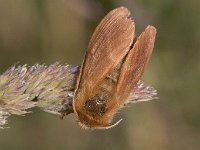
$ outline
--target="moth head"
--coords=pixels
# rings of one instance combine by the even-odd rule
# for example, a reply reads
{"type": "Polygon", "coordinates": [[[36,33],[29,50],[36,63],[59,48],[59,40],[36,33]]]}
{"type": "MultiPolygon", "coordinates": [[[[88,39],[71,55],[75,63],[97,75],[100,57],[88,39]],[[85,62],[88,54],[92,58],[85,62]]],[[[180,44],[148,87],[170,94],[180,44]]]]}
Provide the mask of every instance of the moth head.
{"type": "Polygon", "coordinates": [[[112,125],[109,124],[111,123],[113,116],[108,110],[107,112],[106,105],[99,97],[94,97],[87,100],[86,101],[84,104],[77,103],[75,102],[76,100],[80,101],[80,99],[76,97],[77,99],[73,101],[73,109],[78,122],[79,126],[84,129],[108,129],[113,127],[119,124],[122,120],[123,119],[121,119],[112,125]]]}

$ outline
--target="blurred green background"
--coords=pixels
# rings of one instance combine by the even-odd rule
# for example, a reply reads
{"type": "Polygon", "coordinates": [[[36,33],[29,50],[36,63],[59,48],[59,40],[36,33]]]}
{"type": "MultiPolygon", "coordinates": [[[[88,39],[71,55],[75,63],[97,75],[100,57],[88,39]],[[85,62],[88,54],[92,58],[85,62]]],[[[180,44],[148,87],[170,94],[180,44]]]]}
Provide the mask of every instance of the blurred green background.
{"type": "Polygon", "coordinates": [[[110,10],[119,6],[124,6],[129,8],[136,23],[136,30],[138,35],[149,24],[154,25],[158,31],[154,52],[149,66],[143,78],[146,84],[154,86],[158,91],[160,99],[155,101],[133,104],[132,106],[122,110],[117,116],[125,119],[118,126],[112,129],[104,131],[89,131],[81,130],[78,126],[73,115],[67,116],[64,120],[60,120],[56,117],[43,112],[37,109],[32,109],[34,113],[29,114],[24,117],[18,116],[13,116],[9,118],[9,123],[10,129],[0,130],[0,150],[7,150],[15,149],[26,150],[65,150],[69,149],[90,150],[119,150],[123,149],[140,150],[200,150],[200,87],[199,83],[200,71],[200,1],[194,0],[187,1],[181,0],[99,0],[4,0],[0,0],[0,72],[2,74],[7,69],[15,64],[25,64],[32,65],[36,63],[41,63],[50,64],[58,61],[63,64],[67,64],[76,65],[82,62],[87,45],[91,35],[95,27],[104,15],[110,10]]]}

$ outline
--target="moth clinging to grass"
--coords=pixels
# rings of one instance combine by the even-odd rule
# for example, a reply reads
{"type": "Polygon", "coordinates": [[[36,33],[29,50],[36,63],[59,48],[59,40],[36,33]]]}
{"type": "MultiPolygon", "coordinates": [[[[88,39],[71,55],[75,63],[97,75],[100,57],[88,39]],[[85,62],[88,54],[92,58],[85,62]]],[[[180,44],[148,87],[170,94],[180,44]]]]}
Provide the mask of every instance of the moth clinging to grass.
{"type": "Polygon", "coordinates": [[[153,99],[157,92],[152,87],[144,87],[140,80],[148,63],[153,50],[156,33],[155,27],[149,25],[141,35],[137,38],[135,38],[135,25],[133,20],[129,18],[130,13],[127,8],[121,7],[113,10],[105,16],[96,28],[91,38],[86,55],[81,67],[74,92],[72,104],[73,111],[79,123],[83,128],[102,129],[106,129],[116,125],[122,120],[120,120],[112,125],[111,123],[116,112],[126,104],[141,101],[145,101],[153,99]]]}

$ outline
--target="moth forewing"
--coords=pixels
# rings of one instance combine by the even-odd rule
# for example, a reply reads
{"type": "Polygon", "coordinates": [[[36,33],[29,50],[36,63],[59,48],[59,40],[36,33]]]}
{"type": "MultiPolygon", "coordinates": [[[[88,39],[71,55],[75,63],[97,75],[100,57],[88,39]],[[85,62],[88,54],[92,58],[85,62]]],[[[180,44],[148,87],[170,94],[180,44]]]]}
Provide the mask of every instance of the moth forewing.
{"type": "MultiPolygon", "coordinates": [[[[122,7],[123,8],[119,8],[112,11],[107,15],[105,17],[100,23],[97,27],[90,41],[84,64],[85,65],[81,68],[83,69],[81,72],[79,86],[84,85],[84,89],[86,93],[90,94],[94,93],[94,92],[100,83],[105,77],[109,71],[115,67],[118,63],[126,54],[129,50],[129,48],[132,43],[133,38],[134,34],[134,25],[133,21],[127,18],[130,13],[127,9],[122,7]]],[[[80,99],[79,102],[81,102],[80,99]]]]}
{"type": "Polygon", "coordinates": [[[74,95],[73,106],[74,112],[79,121],[87,126],[92,127],[99,127],[107,125],[109,121],[105,120],[96,109],[89,110],[90,102],[88,107],[86,104],[92,100],[97,101],[93,98],[99,99],[102,95],[102,84],[105,80],[106,76],[121,62],[130,49],[131,45],[133,41],[135,29],[134,22],[128,18],[130,13],[126,8],[122,7],[114,10],[107,14],[97,27],[90,41],[85,59],[82,65],[74,95]]]}
{"type": "Polygon", "coordinates": [[[139,36],[137,40],[134,44],[132,49],[131,49],[127,55],[123,64],[119,75],[119,79],[113,96],[112,101],[109,102],[109,106],[110,114],[111,115],[113,116],[117,111],[119,109],[124,106],[125,103],[127,103],[128,97],[133,89],[134,87],[140,79],[143,74],[146,67],[148,63],[153,50],[156,33],[156,29],[152,26],[148,26],[143,33],[139,36]]]}

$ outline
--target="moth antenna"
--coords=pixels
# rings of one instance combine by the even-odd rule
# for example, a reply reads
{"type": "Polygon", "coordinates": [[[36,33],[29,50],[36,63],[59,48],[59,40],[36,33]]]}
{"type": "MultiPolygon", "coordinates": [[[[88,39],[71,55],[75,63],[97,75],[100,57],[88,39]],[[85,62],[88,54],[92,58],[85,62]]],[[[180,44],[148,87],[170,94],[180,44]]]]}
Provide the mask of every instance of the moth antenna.
{"type": "Polygon", "coordinates": [[[117,122],[112,125],[104,127],[95,127],[91,129],[109,129],[114,127],[118,125],[123,119],[121,117],[121,119],[117,121],[117,122]]]}

